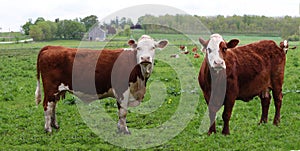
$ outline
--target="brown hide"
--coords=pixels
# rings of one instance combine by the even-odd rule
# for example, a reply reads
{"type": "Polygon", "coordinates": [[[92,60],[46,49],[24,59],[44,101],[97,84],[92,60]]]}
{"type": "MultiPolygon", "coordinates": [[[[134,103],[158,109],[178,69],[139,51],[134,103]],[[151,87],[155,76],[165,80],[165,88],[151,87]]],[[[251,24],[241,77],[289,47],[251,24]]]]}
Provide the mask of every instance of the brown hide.
{"type": "MultiPolygon", "coordinates": [[[[282,88],[284,76],[284,71],[286,56],[282,48],[278,47],[274,41],[266,40],[253,43],[247,45],[229,49],[225,51],[220,51],[226,64],[226,76],[224,70],[217,72],[212,69],[208,64],[207,56],[204,60],[201,66],[198,78],[200,86],[203,92],[206,101],[209,106],[211,122],[211,126],[208,133],[216,132],[214,120],[215,114],[223,104],[225,106],[224,111],[222,116],[224,121],[223,134],[229,134],[229,125],[228,125],[232,110],[235,100],[249,101],[256,96],[261,96],[263,108],[263,113],[261,121],[266,122],[267,120],[267,111],[269,103],[265,103],[263,98],[270,99],[269,91],[273,89],[273,94],[276,106],[276,110],[280,110],[282,95],[282,88]],[[226,91],[225,95],[220,93],[222,92],[218,86],[225,86],[219,83],[224,80],[225,80],[226,91]],[[212,85],[216,85],[215,90],[212,90],[212,85]],[[214,78],[214,83],[212,83],[212,78],[214,78]],[[223,78],[225,74],[226,78],[223,78]]],[[[279,121],[280,115],[279,111],[277,111],[273,123],[277,125],[279,121]]]]}
{"type": "MultiPolygon", "coordinates": [[[[128,88],[130,82],[134,83],[137,79],[137,77],[144,80],[140,66],[136,62],[136,51],[124,51],[123,49],[111,50],[104,50],[98,51],[94,50],[67,48],[59,46],[46,46],[39,53],[37,65],[38,75],[41,74],[44,90],[44,109],[46,110],[48,101],[56,101],[60,98],[55,98],[54,94],[58,93],[58,88],[61,83],[68,86],[72,90],[81,92],[87,94],[106,94],[110,88],[114,88],[118,97],[117,99],[123,99],[123,94],[128,88]]],[[[108,97],[108,96],[104,96],[100,98],[108,97]]],[[[92,101],[91,99],[86,101],[92,101]]],[[[115,96],[109,96],[112,97],[117,97],[115,96]]]]}
{"type": "MultiPolygon", "coordinates": [[[[276,85],[276,81],[280,82],[283,78],[285,62],[285,56],[284,51],[280,48],[272,41],[259,41],[261,42],[254,43],[247,45],[227,50],[227,51],[222,53],[226,64],[226,73],[228,82],[234,83],[228,85],[235,85],[234,89],[227,87],[227,93],[235,93],[237,98],[242,100],[247,101],[255,96],[259,95],[260,93],[268,88],[272,89],[276,85]]],[[[202,64],[200,71],[199,81],[200,85],[204,90],[209,91],[211,79],[210,70],[208,65],[207,58],[205,58],[202,64]]]]}

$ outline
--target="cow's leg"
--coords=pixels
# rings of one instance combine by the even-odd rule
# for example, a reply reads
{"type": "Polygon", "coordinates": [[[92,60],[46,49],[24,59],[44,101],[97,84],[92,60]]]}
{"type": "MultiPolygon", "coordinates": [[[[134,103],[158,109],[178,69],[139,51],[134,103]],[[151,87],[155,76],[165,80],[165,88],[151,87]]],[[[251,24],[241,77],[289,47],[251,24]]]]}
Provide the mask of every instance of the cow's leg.
{"type": "Polygon", "coordinates": [[[55,102],[53,101],[49,102],[51,101],[47,101],[46,103],[45,101],[44,109],[45,123],[45,127],[44,127],[46,132],[52,133],[52,129],[51,125],[52,123],[53,109],[55,105],[55,102]]]}
{"type": "Polygon", "coordinates": [[[130,133],[127,127],[126,120],[127,111],[127,107],[126,103],[124,103],[125,105],[119,101],[117,101],[118,107],[119,114],[118,112],[119,119],[118,124],[118,129],[119,133],[130,134],[130,133]]]}
{"type": "Polygon", "coordinates": [[[268,119],[268,113],[270,104],[270,100],[271,98],[269,90],[268,90],[264,92],[261,92],[263,93],[259,96],[261,100],[262,111],[261,118],[259,123],[267,123],[268,119]]]}
{"type": "Polygon", "coordinates": [[[209,113],[210,123],[210,127],[208,133],[208,135],[211,135],[212,133],[216,133],[216,129],[215,120],[217,111],[221,108],[217,107],[217,109],[215,106],[211,105],[209,105],[209,113]]]}
{"type": "Polygon", "coordinates": [[[231,117],[232,111],[235,101],[235,99],[233,98],[230,99],[228,96],[224,103],[224,110],[222,116],[222,118],[224,122],[222,133],[222,134],[226,135],[230,134],[229,126],[229,122],[231,117]]]}
{"type": "Polygon", "coordinates": [[[216,133],[216,127],[215,123],[216,111],[212,110],[214,109],[209,109],[210,124],[210,127],[208,131],[208,135],[211,135],[212,133],[216,133]]]}
{"type": "Polygon", "coordinates": [[[55,129],[59,129],[59,126],[56,119],[56,111],[55,113],[56,109],[56,102],[53,102],[52,108],[53,107],[52,111],[51,120],[51,126],[55,128],[55,129]]]}
{"type": "Polygon", "coordinates": [[[280,122],[280,111],[282,103],[283,94],[282,93],[282,89],[279,89],[271,91],[273,92],[273,95],[275,107],[275,115],[273,123],[274,125],[278,125],[280,122]]]}
{"type": "Polygon", "coordinates": [[[274,78],[272,78],[272,88],[273,86],[272,92],[274,100],[275,108],[275,115],[274,117],[273,124],[277,126],[280,122],[280,111],[282,103],[283,94],[282,93],[282,88],[283,82],[284,72],[283,72],[280,70],[273,74],[277,76],[274,76],[274,78]]]}
{"type": "Polygon", "coordinates": [[[51,133],[52,133],[52,125],[55,128],[59,128],[59,127],[56,121],[55,109],[56,105],[56,101],[54,95],[52,96],[48,96],[46,93],[45,95],[43,105],[44,105],[44,109],[45,123],[45,131],[51,133]]]}

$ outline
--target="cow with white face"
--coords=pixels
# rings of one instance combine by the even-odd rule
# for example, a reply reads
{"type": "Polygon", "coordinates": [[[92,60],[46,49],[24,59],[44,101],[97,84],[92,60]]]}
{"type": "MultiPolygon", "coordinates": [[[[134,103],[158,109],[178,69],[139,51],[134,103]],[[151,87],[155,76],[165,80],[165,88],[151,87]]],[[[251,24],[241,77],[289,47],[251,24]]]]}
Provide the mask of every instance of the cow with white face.
{"type": "Polygon", "coordinates": [[[105,49],[97,51],[86,49],[79,49],[67,48],[59,46],[47,46],[41,49],[38,56],[37,63],[37,76],[36,101],[37,105],[41,101],[40,86],[39,78],[42,77],[44,92],[44,101],[43,101],[45,116],[45,130],[48,132],[52,132],[52,127],[58,129],[59,127],[56,119],[55,110],[57,101],[68,91],[77,95],[81,94],[93,96],[98,96],[87,100],[81,99],[86,102],[87,102],[108,97],[112,97],[116,98],[119,112],[118,128],[120,133],[130,134],[126,124],[127,106],[138,106],[143,99],[146,92],[146,83],[152,72],[154,63],[155,49],[157,48],[161,49],[167,46],[168,42],[167,40],[162,40],[157,42],[148,35],[144,35],[138,40],[137,44],[134,40],[129,40],[128,43],[131,48],[127,49],[121,49],[109,50],[105,49]],[[95,66],[89,65],[95,62],[95,66]]]}
{"type": "Polygon", "coordinates": [[[235,100],[241,100],[247,102],[258,96],[261,100],[262,111],[261,118],[259,123],[266,123],[268,120],[268,113],[271,97],[271,95],[274,99],[275,113],[273,124],[278,125],[280,121],[280,111],[283,97],[282,92],[284,77],[284,73],[286,58],[286,53],[289,48],[287,41],[281,42],[279,46],[273,40],[262,40],[241,46],[237,46],[240,40],[234,39],[230,40],[228,43],[224,41],[221,35],[217,34],[212,34],[209,40],[204,40],[200,37],[199,40],[203,47],[206,54],[201,66],[198,77],[199,84],[203,92],[203,95],[208,106],[210,122],[210,127],[208,131],[208,134],[216,133],[216,124],[215,119],[217,111],[224,105],[224,110],[222,116],[223,121],[224,121],[222,133],[226,135],[230,134],[229,127],[229,122],[235,102],[235,100]]]}
{"type": "Polygon", "coordinates": [[[165,47],[168,43],[168,41],[164,40],[159,41],[157,42],[149,36],[147,35],[142,35],[138,41],[138,42],[139,43],[135,44],[134,40],[130,40],[128,43],[131,47],[132,48],[137,51],[136,58],[137,56],[137,63],[140,64],[145,74],[150,75],[152,72],[154,64],[155,50],[157,48],[161,49],[165,47]]]}
{"type": "Polygon", "coordinates": [[[203,49],[202,51],[206,53],[206,56],[208,60],[210,67],[217,71],[219,71],[227,68],[224,60],[223,57],[225,51],[229,48],[234,48],[239,42],[238,40],[234,39],[230,41],[227,43],[223,40],[222,36],[218,34],[214,34],[212,35],[211,35],[209,40],[204,40],[201,38],[199,38],[199,40],[203,47],[203,49]]]}

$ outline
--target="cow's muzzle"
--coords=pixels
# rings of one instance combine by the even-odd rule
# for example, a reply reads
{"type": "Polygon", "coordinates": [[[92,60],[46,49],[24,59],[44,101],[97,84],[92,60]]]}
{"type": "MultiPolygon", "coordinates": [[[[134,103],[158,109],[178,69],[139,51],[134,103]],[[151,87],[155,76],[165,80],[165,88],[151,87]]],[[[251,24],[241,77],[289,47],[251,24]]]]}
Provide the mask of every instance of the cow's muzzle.
{"type": "Polygon", "coordinates": [[[140,63],[141,68],[142,72],[144,75],[144,76],[149,77],[152,72],[152,63],[147,61],[144,61],[140,63]]]}
{"type": "Polygon", "coordinates": [[[223,60],[216,60],[218,61],[214,61],[212,67],[215,71],[220,71],[226,69],[225,61],[223,60]]]}

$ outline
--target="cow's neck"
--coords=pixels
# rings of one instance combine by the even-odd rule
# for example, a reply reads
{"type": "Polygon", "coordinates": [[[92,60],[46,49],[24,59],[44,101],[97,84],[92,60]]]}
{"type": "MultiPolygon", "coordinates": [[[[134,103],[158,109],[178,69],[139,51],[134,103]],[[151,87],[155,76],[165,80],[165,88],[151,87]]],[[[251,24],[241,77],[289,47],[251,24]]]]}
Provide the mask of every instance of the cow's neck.
{"type": "Polygon", "coordinates": [[[130,76],[130,80],[129,87],[130,93],[129,97],[128,106],[134,107],[135,106],[139,105],[140,103],[143,99],[146,92],[146,84],[148,79],[150,75],[151,74],[148,74],[143,71],[142,72],[142,68],[139,64],[137,65],[136,65],[132,72],[130,76]]]}
{"type": "Polygon", "coordinates": [[[146,85],[147,79],[150,77],[151,73],[152,72],[148,73],[145,69],[142,68],[140,64],[137,64],[132,71],[130,75],[130,77],[129,81],[131,82],[135,82],[139,79],[145,82],[145,86],[146,85]]]}
{"type": "Polygon", "coordinates": [[[152,72],[153,64],[147,64],[145,65],[139,64],[140,66],[141,73],[144,78],[144,79],[148,79],[150,76],[152,72]]]}

